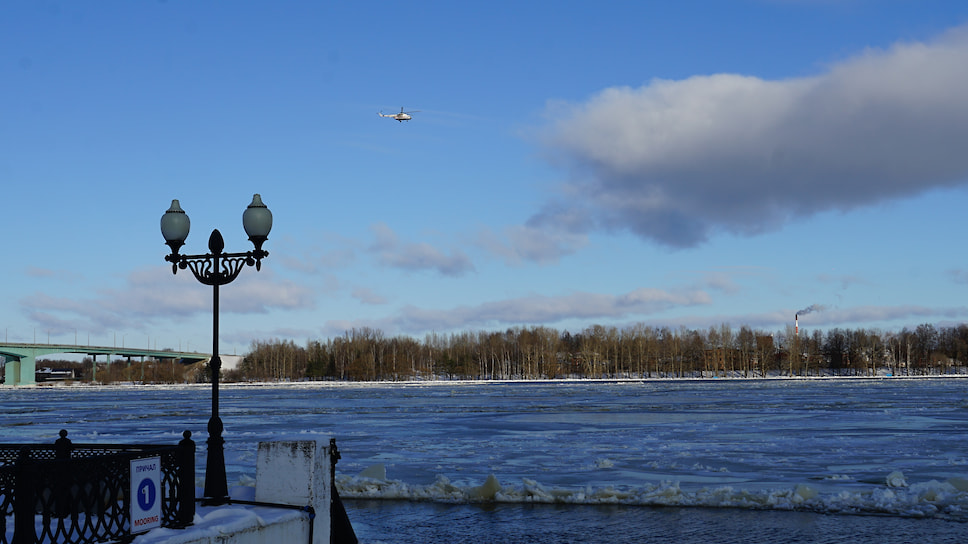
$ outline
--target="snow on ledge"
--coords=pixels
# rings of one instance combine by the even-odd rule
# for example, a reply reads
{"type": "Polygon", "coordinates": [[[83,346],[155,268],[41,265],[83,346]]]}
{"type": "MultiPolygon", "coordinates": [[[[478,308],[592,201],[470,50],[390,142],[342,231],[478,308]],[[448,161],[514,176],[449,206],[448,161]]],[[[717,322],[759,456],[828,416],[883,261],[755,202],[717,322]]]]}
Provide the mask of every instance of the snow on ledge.
{"type": "MultiPolygon", "coordinates": [[[[330,491],[332,484],[330,473],[330,454],[322,441],[285,441],[281,442],[260,442],[257,469],[256,487],[237,486],[230,490],[230,496],[234,501],[257,502],[259,505],[231,503],[215,507],[198,504],[192,526],[184,529],[156,528],[132,540],[136,544],[222,544],[229,542],[236,544],[268,544],[293,543],[328,544],[330,539],[330,491]],[[299,507],[311,506],[316,514],[313,518],[306,510],[288,508],[284,505],[299,507]],[[268,506],[264,503],[272,503],[279,506],[268,506]]],[[[196,490],[196,496],[201,496],[201,490],[196,490]]]]}

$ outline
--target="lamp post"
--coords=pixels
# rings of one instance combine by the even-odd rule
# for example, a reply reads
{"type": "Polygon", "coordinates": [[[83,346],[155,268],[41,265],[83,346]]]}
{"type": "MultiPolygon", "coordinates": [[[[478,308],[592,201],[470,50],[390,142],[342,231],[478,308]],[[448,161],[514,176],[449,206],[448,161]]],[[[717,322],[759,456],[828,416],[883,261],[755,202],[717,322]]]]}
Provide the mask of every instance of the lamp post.
{"type": "Polygon", "coordinates": [[[188,216],[181,208],[178,200],[173,200],[171,206],[161,218],[161,231],[172,253],[164,258],[172,264],[172,271],[175,275],[179,269],[189,269],[200,283],[213,287],[213,348],[209,365],[212,385],[212,414],[208,423],[207,455],[204,494],[210,504],[223,504],[229,500],[226,477],[224,455],[223,425],[219,415],[219,378],[221,364],[218,345],[219,327],[219,287],[233,281],[245,266],[255,266],[257,270],[261,270],[261,260],[269,255],[262,247],[272,227],[272,215],[258,194],[254,194],[252,201],[243,213],[243,228],[256,249],[242,253],[224,253],[224,239],[217,229],[213,230],[209,239],[209,253],[198,255],[184,255],[179,253],[189,233],[190,223],[188,216]]]}

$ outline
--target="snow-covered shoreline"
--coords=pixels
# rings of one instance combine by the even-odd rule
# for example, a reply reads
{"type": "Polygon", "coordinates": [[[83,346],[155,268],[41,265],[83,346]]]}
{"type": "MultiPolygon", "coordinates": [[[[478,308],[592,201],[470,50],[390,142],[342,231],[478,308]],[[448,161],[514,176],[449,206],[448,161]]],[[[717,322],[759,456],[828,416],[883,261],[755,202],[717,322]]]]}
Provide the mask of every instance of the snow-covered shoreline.
{"type": "MultiPolygon", "coordinates": [[[[328,380],[268,381],[224,382],[219,383],[219,389],[257,387],[295,387],[316,388],[386,386],[392,385],[400,387],[441,385],[454,386],[465,385],[478,386],[492,384],[552,384],[601,383],[647,383],[725,381],[750,382],[779,381],[792,381],[887,380],[931,380],[968,379],[968,369],[958,369],[964,372],[929,375],[895,375],[885,374],[846,376],[840,375],[794,376],[779,374],[766,376],[746,377],[740,375],[728,376],[647,377],[584,378],[514,379],[458,379],[384,380],[362,381],[328,380]]],[[[58,381],[16,387],[20,389],[38,389],[68,387],[112,389],[144,388],[149,389],[211,389],[211,383],[154,383],[118,382],[109,384],[74,381],[58,381]]]]}

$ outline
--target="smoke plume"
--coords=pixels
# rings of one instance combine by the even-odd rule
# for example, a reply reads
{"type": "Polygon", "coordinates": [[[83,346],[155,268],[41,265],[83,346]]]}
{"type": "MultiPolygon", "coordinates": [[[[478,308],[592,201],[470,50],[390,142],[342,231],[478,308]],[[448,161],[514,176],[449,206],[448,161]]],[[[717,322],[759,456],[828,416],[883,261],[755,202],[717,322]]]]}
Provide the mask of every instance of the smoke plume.
{"type": "Polygon", "coordinates": [[[803,315],[815,312],[823,311],[825,308],[825,306],[817,304],[813,304],[798,311],[796,315],[803,315]]]}

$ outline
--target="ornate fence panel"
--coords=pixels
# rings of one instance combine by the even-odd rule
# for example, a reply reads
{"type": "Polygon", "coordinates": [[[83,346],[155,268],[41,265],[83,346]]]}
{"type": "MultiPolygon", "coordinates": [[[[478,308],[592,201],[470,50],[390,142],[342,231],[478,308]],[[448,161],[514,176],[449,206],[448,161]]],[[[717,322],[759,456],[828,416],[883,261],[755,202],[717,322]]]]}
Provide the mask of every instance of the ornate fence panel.
{"type": "Polygon", "coordinates": [[[157,445],[73,444],[66,438],[67,432],[61,430],[61,438],[53,445],[22,445],[0,444],[0,544],[84,544],[94,542],[123,541],[131,538],[130,460],[156,457],[160,459],[160,485],[161,526],[176,528],[190,525],[194,516],[194,464],[195,446],[187,430],[178,445],[157,445]]]}

